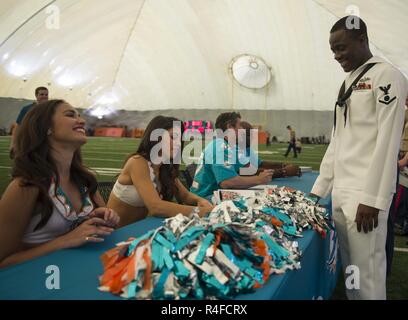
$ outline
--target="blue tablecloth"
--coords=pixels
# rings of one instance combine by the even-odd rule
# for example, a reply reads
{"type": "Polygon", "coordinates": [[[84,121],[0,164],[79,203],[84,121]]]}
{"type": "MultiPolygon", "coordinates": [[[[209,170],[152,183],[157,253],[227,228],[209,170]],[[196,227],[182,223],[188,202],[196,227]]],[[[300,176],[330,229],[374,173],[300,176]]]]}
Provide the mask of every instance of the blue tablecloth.
{"type": "MultiPolygon", "coordinates": [[[[98,276],[104,272],[99,258],[101,254],[115,246],[116,243],[126,240],[131,236],[137,237],[161,225],[163,219],[155,218],[149,218],[120,229],[105,239],[104,243],[88,244],[79,248],[62,250],[0,271],[0,299],[122,299],[109,293],[99,292],[98,287],[98,276]],[[54,266],[58,267],[60,279],[59,289],[47,289],[46,282],[48,277],[57,275],[54,267],[50,268],[54,270],[51,274],[46,268],[50,266],[54,266]]],[[[237,299],[257,299],[261,300],[276,299],[312,299],[329,298],[336,284],[338,270],[333,270],[335,260],[332,256],[335,252],[334,233],[328,234],[324,240],[316,231],[308,230],[303,233],[303,238],[299,238],[299,245],[303,253],[301,260],[301,269],[294,271],[289,271],[282,275],[272,275],[266,285],[251,294],[240,295],[237,299]]],[[[274,184],[289,186],[309,193],[317,173],[306,173],[300,178],[294,178],[274,180],[274,184]]]]}

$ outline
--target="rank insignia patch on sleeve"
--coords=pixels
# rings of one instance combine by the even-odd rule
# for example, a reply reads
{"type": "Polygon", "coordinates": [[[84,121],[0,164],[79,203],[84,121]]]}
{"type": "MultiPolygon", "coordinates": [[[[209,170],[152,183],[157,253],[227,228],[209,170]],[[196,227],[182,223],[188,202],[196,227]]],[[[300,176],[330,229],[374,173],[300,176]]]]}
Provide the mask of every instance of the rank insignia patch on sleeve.
{"type": "Polygon", "coordinates": [[[395,95],[392,99],[390,96],[389,92],[391,88],[391,84],[388,85],[383,87],[381,85],[379,88],[384,94],[385,95],[381,98],[380,98],[378,102],[383,104],[388,105],[393,102],[396,98],[396,96],[395,95]]]}

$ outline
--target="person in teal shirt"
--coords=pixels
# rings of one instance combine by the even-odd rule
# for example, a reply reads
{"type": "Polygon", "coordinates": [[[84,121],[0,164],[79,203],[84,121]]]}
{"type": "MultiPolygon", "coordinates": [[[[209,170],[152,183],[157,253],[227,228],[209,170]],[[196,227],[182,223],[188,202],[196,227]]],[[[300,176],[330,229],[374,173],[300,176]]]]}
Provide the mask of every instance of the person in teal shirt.
{"type": "MultiPolygon", "coordinates": [[[[259,184],[268,184],[272,179],[272,175],[275,177],[282,177],[290,175],[299,175],[299,167],[291,165],[287,166],[280,163],[274,163],[266,161],[261,161],[253,150],[249,147],[241,150],[235,140],[231,145],[227,139],[217,138],[213,139],[204,150],[199,161],[190,191],[202,197],[209,198],[213,195],[213,192],[219,189],[246,189],[259,184]],[[240,175],[240,169],[250,165],[255,166],[254,171],[255,175],[246,176],[240,175]]],[[[252,127],[248,122],[242,122],[239,113],[231,112],[233,113],[223,113],[217,119],[215,125],[216,129],[220,129],[224,132],[228,129],[234,129],[237,134],[239,129],[246,129],[246,146],[250,146],[250,130],[252,127]]]]}
{"type": "MultiPolygon", "coordinates": [[[[211,197],[214,191],[222,188],[226,189],[231,188],[248,188],[255,185],[261,184],[265,184],[271,181],[273,170],[266,170],[254,176],[240,176],[239,172],[241,168],[248,164],[248,162],[242,163],[244,153],[240,152],[236,141],[229,141],[223,138],[217,137],[205,148],[201,156],[190,191],[202,197],[211,197]]],[[[233,112],[223,113],[217,117],[215,128],[225,132],[229,129],[235,131],[237,138],[239,129],[241,129],[241,117],[239,113],[233,112]]]]}

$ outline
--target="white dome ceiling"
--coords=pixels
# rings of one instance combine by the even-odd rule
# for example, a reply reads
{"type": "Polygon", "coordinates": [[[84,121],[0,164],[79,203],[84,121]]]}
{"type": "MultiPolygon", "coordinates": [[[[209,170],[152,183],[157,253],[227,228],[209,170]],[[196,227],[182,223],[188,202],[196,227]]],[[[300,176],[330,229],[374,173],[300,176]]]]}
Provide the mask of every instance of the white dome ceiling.
{"type": "MultiPolygon", "coordinates": [[[[102,105],[129,110],[175,109],[220,109],[332,110],[334,99],[344,76],[340,67],[334,60],[328,44],[329,30],[337,19],[345,15],[349,1],[342,0],[109,0],[1,0],[0,5],[0,96],[33,99],[33,91],[39,85],[49,86],[51,98],[64,98],[77,107],[87,108],[91,106],[102,105]],[[272,70],[271,83],[264,89],[253,90],[242,87],[233,81],[229,68],[233,58],[243,54],[249,54],[261,57],[272,70]],[[60,12],[58,29],[48,29],[49,22],[55,22],[56,7],[60,12]]],[[[408,30],[408,0],[356,0],[361,16],[367,23],[373,52],[386,58],[408,75],[408,42],[405,37],[408,30]]]]}

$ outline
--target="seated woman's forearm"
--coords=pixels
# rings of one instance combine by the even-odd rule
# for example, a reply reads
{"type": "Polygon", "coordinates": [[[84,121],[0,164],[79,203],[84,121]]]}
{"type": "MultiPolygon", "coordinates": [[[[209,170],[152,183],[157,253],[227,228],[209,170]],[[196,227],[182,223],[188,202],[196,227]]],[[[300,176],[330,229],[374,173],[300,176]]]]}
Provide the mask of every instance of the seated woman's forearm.
{"type": "Polygon", "coordinates": [[[188,192],[184,192],[184,193],[178,195],[177,200],[182,204],[195,206],[195,205],[197,202],[196,195],[195,195],[192,193],[188,192]]]}
{"type": "Polygon", "coordinates": [[[182,202],[184,203],[183,204],[191,206],[196,206],[198,200],[195,198],[190,196],[182,202]]]}
{"type": "Polygon", "coordinates": [[[63,248],[63,246],[58,237],[55,239],[50,241],[29,249],[23,250],[12,254],[7,257],[0,262],[0,268],[4,268],[36,258],[53,252],[63,248]]]}
{"type": "Polygon", "coordinates": [[[198,196],[192,193],[189,193],[187,197],[186,196],[186,201],[184,201],[185,204],[193,206],[196,206],[198,202],[201,198],[198,196]]]}

